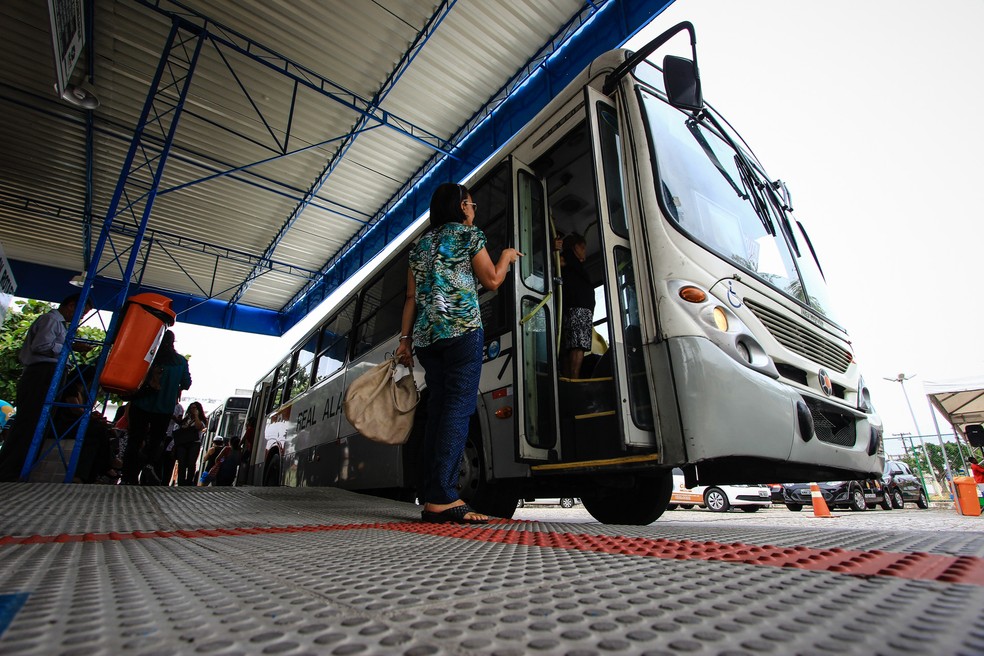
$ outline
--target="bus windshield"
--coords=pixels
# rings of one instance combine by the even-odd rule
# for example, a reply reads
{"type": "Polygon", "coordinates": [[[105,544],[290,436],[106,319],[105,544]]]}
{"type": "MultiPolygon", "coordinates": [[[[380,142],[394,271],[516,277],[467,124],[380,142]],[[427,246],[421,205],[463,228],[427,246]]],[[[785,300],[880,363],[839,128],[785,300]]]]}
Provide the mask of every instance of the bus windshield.
{"type": "Polygon", "coordinates": [[[835,322],[826,287],[803,233],[799,231],[779,207],[770,202],[766,193],[756,189],[755,180],[759,173],[744,163],[749,161],[748,154],[738,154],[727,141],[719,136],[711,125],[700,122],[670,105],[649,90],[641,88],[640,93],[656,160],[663,205],[670,220],[698,243],[749,272],[787,297],[811,309],[828,320],[835,322]],[[756,193],[759,205],[756,209],[756,193]]]}

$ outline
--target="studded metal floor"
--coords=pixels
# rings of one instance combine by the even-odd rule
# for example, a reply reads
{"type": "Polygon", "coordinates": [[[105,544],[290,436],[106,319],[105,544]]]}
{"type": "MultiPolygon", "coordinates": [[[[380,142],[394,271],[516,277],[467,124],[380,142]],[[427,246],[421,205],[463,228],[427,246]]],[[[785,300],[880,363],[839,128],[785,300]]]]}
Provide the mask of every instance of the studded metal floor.
{"type": "Polygon", "coordinates": [[[329,489],[224,488],[154,488],[0,484],[0,654],[465,654],[703,654],[720,656],[746,654],[984,654],[984,518],[954,517],[954,512],[909,516],[893,511],[894,527],[848,528],[842,523],[770,511],[700,522],[672,512],[650,527],[616,527],[570,521],[502,522],[476,528],[421,524],[418,507],[329,489]]]}

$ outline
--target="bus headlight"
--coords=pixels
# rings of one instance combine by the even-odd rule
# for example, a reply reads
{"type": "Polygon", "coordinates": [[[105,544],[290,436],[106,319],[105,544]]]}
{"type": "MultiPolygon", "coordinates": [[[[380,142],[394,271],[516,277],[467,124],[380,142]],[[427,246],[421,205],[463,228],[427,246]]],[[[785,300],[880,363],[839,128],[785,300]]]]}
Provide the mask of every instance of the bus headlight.
{"type": "Polygon", "coordinates": [[[713,317],[716,327],[723,332],[728,332],[729,324],[727,316],[723,308],[719,306],[713,308],[713,317]]]}
{"type": "Polygon", "coordinates": [[[772,378],[778,378],[779,374],[773,361],[744,322],[723,302],[708,292],[694,284],[685,281],[675,280],[668,282],[670,291],[675,293],[681,306],[694,319],[701,330],[709,339],[732,358],[743,365],[767,375],[772,378]]]}

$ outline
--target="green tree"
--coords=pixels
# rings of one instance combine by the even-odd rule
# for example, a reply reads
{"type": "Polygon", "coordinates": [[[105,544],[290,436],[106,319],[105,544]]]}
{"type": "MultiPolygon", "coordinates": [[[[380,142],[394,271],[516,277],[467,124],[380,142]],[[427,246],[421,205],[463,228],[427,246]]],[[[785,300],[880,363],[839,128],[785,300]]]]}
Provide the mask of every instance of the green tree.
{"type": "MultiPolygon", "coordinates": [[[[927,462],[921,446],[917,446],[906,456],[902,460],[906,462],[915,473],[920,468],[928,476],[932,473],[938,481],[946,481],[946,463],[944,459],[944,450],[937,444],[926,442],[926,451],[929,455],[929,462],[931,469],[927,467],[927,462]]],[[[955,442],[944,442],[946,459],[955,474],[960,474],[963,467],[963,461],[960,454],[962,449],[964,460],[971,454],[967,446],[960,445],[955,442]]]]}
{"type": "MultiPolygon", "coordinates": [[[[9,312],[0,328],[0,399],[13,403],[16,396],[16,386],[23,369],[18,359],[18,353],[25,339],[28,330],[35,319],[53,309],[54,305],[42,301],[32,300],[18,300],[9,312]]],[[[105,342],[105,332],[101,329],[88,326],[80,326],[77,336],[98,343],[105,342]]],[[[84,354],[76,353],[77,363],[92,363],[96,361],[101,350],[101,345],[84,354]]]]}

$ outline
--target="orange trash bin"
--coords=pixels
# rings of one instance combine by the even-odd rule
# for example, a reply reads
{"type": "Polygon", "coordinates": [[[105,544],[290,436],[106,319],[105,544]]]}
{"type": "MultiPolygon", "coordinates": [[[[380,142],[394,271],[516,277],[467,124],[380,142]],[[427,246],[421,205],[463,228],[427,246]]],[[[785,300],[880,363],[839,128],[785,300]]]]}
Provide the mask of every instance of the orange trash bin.
{"type": "Polygon", "coordinates": [[[173,325],[177,314],[172,310],[172,299],[158,294],[146,293],[135,295],[127,299],[123,309],[124,313],[100,378],[100,384],[104,389],[121,394],[135,393],[143,381],[155,356],[166,327],[173,325]]]}
{"type": "Polygon", "coordinates": [[[953,481],[956,492],[956,501],[955,506],[958,513],[963,515],[974,516],[981,516],[981,508],[978,501],[978,491],[976,483],[973,477],[965,476],[953,477],[953,481]]]}

